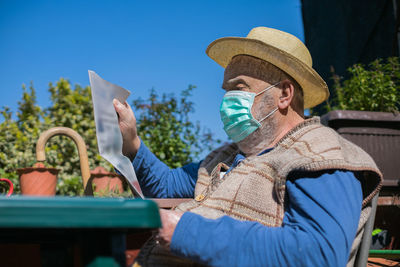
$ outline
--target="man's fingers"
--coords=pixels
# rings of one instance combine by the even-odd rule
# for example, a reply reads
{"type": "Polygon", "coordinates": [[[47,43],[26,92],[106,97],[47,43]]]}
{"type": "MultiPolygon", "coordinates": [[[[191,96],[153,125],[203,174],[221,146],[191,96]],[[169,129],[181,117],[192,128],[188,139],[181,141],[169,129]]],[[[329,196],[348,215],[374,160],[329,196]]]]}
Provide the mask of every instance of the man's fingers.
{"type": "Polygon", "coordinates": [[[115,109],[117,113],[119,113],[121,109],[121,104],[117,99],[113,99],[113,104],[115,109]]]}
{"type": "Polygon", "coordinates": [[[130,105],[125,101],[124,105],[127,109],[128,111],[133,113],[134,114],[132,110],[130,105]]]}
{"type": "Polygon", "coordinates": [[[113,99],[113,104],[116,111],[118,115],[124,119],[127,118],[128,114],[130,111],[130,106],[129,106],[126,101],[123,105],[119,100],[116,99],[113,99]]]}
{"type": "Polygon", "coordinates": [[[162,223],[162,228],[160,229],[159,236],[164,240],[167,245],[169,245],[172,239],[173,234],[177,224],[179,221],[183,213],[177,211],[160,209],[160,215],[162,223]]]}

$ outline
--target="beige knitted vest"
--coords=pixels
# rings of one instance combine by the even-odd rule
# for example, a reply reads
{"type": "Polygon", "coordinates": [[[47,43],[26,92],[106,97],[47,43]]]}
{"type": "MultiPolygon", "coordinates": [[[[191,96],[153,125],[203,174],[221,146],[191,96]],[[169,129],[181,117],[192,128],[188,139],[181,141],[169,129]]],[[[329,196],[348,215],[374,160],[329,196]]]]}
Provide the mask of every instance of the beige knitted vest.
{"type": "Polygon", "coordinates": [[[371,199],[380,190],[382,176],[371,157],[359,147],[343,138],[333,130],[321,125],[318,116],[305,121],[297,126],[284,136],[276,145],[273,150],[260,156],[252,156],[245,159],[236,167],[222,178],[220,173],[226,171],[239,151],[235,144],[226,145],[210,153],[202,163],[199,169],[197,183],[195,189],[195,198],[191,201],[181,204],[175,210],[190,211],[211,219],[215,219],[224,215],[228,215],[239,220],[257,221],[267,226],[281,226],[285,210],[285,185],[287,177],[293,178],[293,173],[310,172],[339,169],[361,172],[361,181],[363,189],[363,206],[356,238],[353,243],[348,265],[353,265],[356,253],[360,243],[365,224],[370,212],[371,199]]]}

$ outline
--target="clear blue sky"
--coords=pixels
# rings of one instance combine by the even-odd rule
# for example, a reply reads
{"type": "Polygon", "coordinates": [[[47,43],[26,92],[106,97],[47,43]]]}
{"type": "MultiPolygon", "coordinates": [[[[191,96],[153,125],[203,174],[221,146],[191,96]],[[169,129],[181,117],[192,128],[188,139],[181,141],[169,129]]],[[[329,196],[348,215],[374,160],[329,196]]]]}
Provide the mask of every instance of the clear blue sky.
{"type": "Polygon", "coordinates": [[[0,0],[0,107],[9,106],[14,113],[22,94],[21,86],[32,81],[37,92],[38,105],[46,108],[50,103],[48,91],[48,82],[55,82],[61,77],[68,79],[72,84],[89,85],[87,69],[94,70],[105,79],[132,91],[128,103],[138,96],[145,98],[153,87],[159,92],[178,93],[190,84],[197,85],[193,98],[196,110],[192,118],[213,131],[218,138],[226,139],[219,116],[219,107],[223,92],[221,88],[223,69],[205,54],[205,50],[209,43],[218,38],[228,36],[246,36],[250,29],[257,26],[265,26],[287,31],[304,41],[300,0],[228,1],[103,1],[74,1],[41,1],[0,0]]]}

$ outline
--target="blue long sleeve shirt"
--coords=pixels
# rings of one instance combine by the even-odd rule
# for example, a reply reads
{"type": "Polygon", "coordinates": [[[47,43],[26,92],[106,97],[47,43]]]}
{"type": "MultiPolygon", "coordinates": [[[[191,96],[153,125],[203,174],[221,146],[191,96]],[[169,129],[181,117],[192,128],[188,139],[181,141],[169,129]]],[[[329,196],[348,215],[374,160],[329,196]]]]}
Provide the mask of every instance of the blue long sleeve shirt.
{"type": "MultiPolygon", "coordinates": [[[[185,212],[178,223],[174,232],[171,243],[171,250],[175,253],[214,266],[346,266],[352,242],[355,236],[361,211],[362,195],[361,185],[353,172],[338,170],[332,170],[309,177],[301,177],[294,180],[287,180],[286,189],[288,196],[288,203],[284,216],[283,225],[279,227],[267,227],[257,222],[241,221],[225,216],[215,220],[211,220],[190,212],[185,212]]],[[[137,175],[144,195],[151,197],[169,198],[174,197],[193,197],[197,174],[200,163],[192,163],[177,169],[170,169],[153,155],[146,146],[142,143],[133,163],[137,175]]],[[[231,169],[244,157],[239,155],[231,169]]]]}

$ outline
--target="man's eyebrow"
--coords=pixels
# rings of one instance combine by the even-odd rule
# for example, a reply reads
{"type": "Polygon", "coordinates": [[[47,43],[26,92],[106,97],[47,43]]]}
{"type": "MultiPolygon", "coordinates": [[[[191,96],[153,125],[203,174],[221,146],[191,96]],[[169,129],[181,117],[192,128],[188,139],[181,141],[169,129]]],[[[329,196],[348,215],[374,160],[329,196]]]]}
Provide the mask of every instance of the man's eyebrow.
{"type": "Polygon", "coordinates": [[[250,89],[252,88],[246,83],[246,81],[241,78],[234,78],[232,79],[231,79],[223,83],[222,88],[227,89],[233,88],[237,85],[239,84],[243,84],[250,89]]]}

